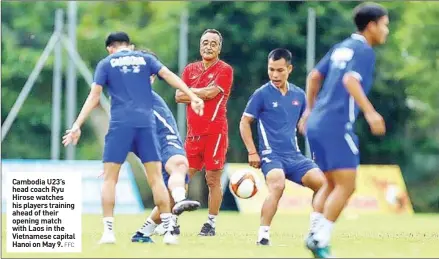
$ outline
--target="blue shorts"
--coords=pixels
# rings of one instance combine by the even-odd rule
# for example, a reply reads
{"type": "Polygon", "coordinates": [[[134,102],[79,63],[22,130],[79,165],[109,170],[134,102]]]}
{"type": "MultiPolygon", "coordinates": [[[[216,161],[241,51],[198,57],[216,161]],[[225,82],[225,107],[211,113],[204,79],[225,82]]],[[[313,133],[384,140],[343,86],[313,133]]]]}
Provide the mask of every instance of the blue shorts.
{"type": "Polygon", "coordinates": [[[286,179],[287,179],[298,184],[303,185],[302,180],[303,176],[310,170],[318,167],[312,160],[307,158],[300,153],[289,155],[283,155],[273,154],[263,155],[261,158],[261,169],[265,177],[272,169],[281,169],[284,171],[286,179]]]}
{"type": "Polygon", "coordinates": [[[157,139],[155,126],[147,127],[135,127],[120,125],[114,125],[113,123],[110,127],[105,137],[105,143],[103,157],[103,162],[109,162],[121,164],[125,162],[127,156],[130,151],[135,152],[140,159],[142,163],[157,161],[162,161],[159,150],[159,143],[157,139]]]}
{"type": "MultiPolygon", "coordinates": [[[[176,140],[175,140],[165,143],[167,144],[162,144],[161,154],[162,156],[162,164],[163,164],[162,168],[162,173],[165,184],[168,188],[168,183],[170,175],[166,170],[165,167],[166,164],[171,157],[175,155],[181,155],[185,157],[186,157],[186,154],[180,141],[176,140]]],[[[186,173],[185,183],[188,184],[189,182],[189,177],[186,173]]]]}
{"type": "Polygon", "coordinates": [[[326,172],[339,169],[356,169],[359,164],[359,152],[358,137],[351,131],[346,130],[336,131],[308,130],[307,135],[308,140],[313,159],[323,172],[326,172]]]}

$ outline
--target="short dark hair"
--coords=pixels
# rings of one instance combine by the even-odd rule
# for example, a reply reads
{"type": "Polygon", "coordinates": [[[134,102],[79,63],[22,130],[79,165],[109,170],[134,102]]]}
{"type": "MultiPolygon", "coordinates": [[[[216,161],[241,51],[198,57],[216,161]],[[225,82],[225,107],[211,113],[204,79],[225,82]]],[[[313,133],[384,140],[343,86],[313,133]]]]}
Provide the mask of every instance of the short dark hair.
{"type": "Polygon", "coordinates": [[[115,44],[120,44],[124,43],[128,45],[130,44],[130,39],[127,33],[123,32],[114,32],[109,34],[105,42],[105,46],[107,47],[111,46],[115,44]]]}
{"type": "Polygon", "coordinates": [[[365,30],[367,26],[370,22],[376,22],[384,16],[388,15],[388,13],[386,9],[382,6],[378,4],[374,3],[363,3],[361,4],[360,4],[356,7],[355,8],[353,12],[353,19],[356,26],[359,32],[360,31],[361,32],[365,30]]]}
{"type": "Polygon", "coordinates": [[[213,33],[218,35],[220,39],[220,45],[222,46],[223,39],[222,35],[218,30],[214,29],[207,29],[202,33],[201,37],[208,33],[213,33]]]}
{"type": "Polygon", "coordinates": [[[270,52],[268,56],[268,60],[273,59],[271,60],[275,61],[279,60],[283,58],[287,63],[289,66],[292,62],[292,54],[289,50],[282,48],[276,48],[270,52]]]}

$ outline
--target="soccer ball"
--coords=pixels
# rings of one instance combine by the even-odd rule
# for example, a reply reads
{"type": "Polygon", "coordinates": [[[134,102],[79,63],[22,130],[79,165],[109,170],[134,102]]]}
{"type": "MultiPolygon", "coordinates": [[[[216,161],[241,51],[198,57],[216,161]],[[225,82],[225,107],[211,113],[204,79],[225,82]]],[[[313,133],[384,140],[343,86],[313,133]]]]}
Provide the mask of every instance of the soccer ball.
{"type": "Polygon", "coordinates": [[[230,183],[229,186],[233,194],[239,198],[244,199],[248,199],[254,196],[258,191],[258,184],[257,177],[253,172],[245,170],[241,171],[240,171],[233,173],[230,179],[230,183]]]}

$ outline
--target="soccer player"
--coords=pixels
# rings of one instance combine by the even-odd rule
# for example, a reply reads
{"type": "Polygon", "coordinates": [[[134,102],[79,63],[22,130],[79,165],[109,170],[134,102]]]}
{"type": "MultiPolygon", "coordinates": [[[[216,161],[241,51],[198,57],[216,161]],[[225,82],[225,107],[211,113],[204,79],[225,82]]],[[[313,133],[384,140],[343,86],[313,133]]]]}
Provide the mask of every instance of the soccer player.
{"type": "Polygon", "coordinates": [[[81,134],[80,128],[92,110],[99,105],[100,98],[104,86],[106,86],[111,97],[111,118],[108,132],[105,138],[105,142],[103,158],[104,166],[104,181],[102,191],[103,217],[104,229],[100,243],[115,243],[115,236],[113,231],[115,196],[115,190],[121,165],[123,164],[129,151],[135,146],[137,150],[141,161],[144,165],[147,175],[148,182],[153,192],[154,200],[160,211],[160,217],[167,230],[164,240],[165,244],[173,244],[177,242],[177,237],[173,232],[173,224],[169,196],[163,181],[161,159],[156,132],[156,127],[152,107],[152,91],[149,78],[153,74],[157,74],[172,86],[181,90],[190,96],[192,108],[196,114],[203,115],[203,101],[191,92],[183,81],[162,64],[152,55],[134,51],[129,48],[130,42],[129,36],[123,32],[116,32],[109,35],[106,40],[105,45],[110,55],[100,61],[97,66],[93,84],[89,95],[79,115],[72,127],[63,138],[63,143],[66,147],[70,143],[77,144],[81,134]]]}
{"type": "MultiPolygon", "coordinates": [[[[176,203],[173,209],[173,218],[175,225],[173,232],[177,235],[181,234],[177,223],[177,217],[185,210],[190,211],[195,210],[200,207],[200,203],[197,201],[186,200],[186,191],[189,178],[187,174],[189,169],[188,162],[179,133],[175,119],[171,111],[161,96],[153,91],[153,112],[156,120],[158,140],[159,140],[162,159],[162,163],[164,166],[162,174],[166,186],[170,193],[171,206],[176,203]]],[[[152,235],[161,222],[159,210],[156,206],[141,228],[131,238],[132,242],[152,243],[151,235],[152,235]]],[[[154,74],[151,78],[151,86],[156,77],[154,74]]],[[[155,56],[155,54],[149,51],[145,51],[145,53],[150,53],[155,56]]],[[[137,155],[137,149],[133,152],[137,155]]]]}
{"type": "MultiPolygon", "coordinates": [[[[206,171],[206,179],[209,190],[209,213],[207,222],[203,225],[199,234],[201,236],[214,236],[216,217],[218,215],[222,200],[222,190],[220,181],[226,158],[228,143],[227,103],[231,90],[233,79],[233,70],[231,66],[219,59],[223,40],[221,33],[213,29],[207,29],[202,35],[200,41],[200,53],[203,61],[188,64],[184,70],[182,76],[183,81],[188,85],[195,94],[205,101],[205,112],[203,116],[197,116],[188,106],[187,113],[187,135],[185,143],[185,147],[189,162],[190,172],[191,178],[197,171],[201,171],[204,167],[206,171]]],[[[186,94],[181,91],[177,90],[176,95],[176,102],[181,103],[189,103],[190,99],[186,94]]]]}
{"type": "Polygon", "coordinates": [[[323,215],[317,231],[309,235],[307,245],[316,257],[330,257],[329,243],[333,226],[355,189],[356,173],[359,162],[359,154],[358,139],[354,132],[354,123],[361,108],[374,136],[375,135],[385,135],[385,121],[366,97],[372,86],[375,61],[375,55],[372,47],[384,43],[389,32],[388,26],[389,20],[387,12],[382,6],[372,3],[364,3],[356,7],[354,11],[354,20],[358,31],[340,43],[336,44],[323,58],[309,75],[307,81],[307,108],[300,125],[300,130],[306,132],[315,161],[325,174],[328,181],[327,189],[322,188],[322,192],[330,192],[325,202],[323,215]]]}
{"type": "MultiPolygon", "coordinates": [[[[309,188],[316,192],[325,184],[325,177],[315,163],[303,155],[298,147],[296,134],[298,122],[306,106],[305,92],[293,84],[288,82],[288,78],[293,69],[291,52],[285,49],[275,49],[268,54],[268,74],[270,81],[255,91],[248,102],[240,122],[240,133],[248,152],[248,158],[250,166],[261,169],[265,176],[269,194],[263,204],[257,245],[270,245],[269,229],[273,218],[277,210],[278,203],[284,191],[286,179],[309,188]],[[251,123],[257,119],[258,128],[259,148],[256,149],[252,136],[251,123]]],[[[320,215],[323,210],[323,205],[318,197],[314,197],[313,202],[314,213],[311,215],[315,223],[315,214],[320,215]]]]}

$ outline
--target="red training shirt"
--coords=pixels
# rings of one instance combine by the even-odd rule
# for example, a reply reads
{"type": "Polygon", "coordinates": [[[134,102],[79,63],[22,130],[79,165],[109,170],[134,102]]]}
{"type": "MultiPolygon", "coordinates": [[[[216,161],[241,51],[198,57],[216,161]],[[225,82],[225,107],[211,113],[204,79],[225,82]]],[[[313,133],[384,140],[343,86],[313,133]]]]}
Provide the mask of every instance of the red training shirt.
{"type": "Polygon", "coordinates": [[[182,78],[185,83],[191,88],[203,88],[213,83],[221,89],[220,93],[212,99],[205,101],[204,112],[203,116],[200,116],[195,113],[189,105],[187,105],[187,136],[189,137],[216,134],[226,134],[228,131],[227,116],[227,102],[229,98],[233,81],[233,71],[232,67],[223,61],[219,60],[217,62],[205,70],[203,63],[201,61],[188,64],[183,71],[182,78]]]}

